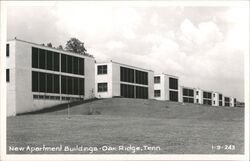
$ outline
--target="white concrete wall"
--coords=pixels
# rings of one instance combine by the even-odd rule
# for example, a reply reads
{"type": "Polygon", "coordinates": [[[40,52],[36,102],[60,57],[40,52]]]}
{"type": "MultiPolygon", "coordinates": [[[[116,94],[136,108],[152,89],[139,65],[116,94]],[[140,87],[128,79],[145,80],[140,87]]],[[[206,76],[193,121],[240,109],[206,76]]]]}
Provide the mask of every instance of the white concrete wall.
{"type": "Polygon", "coordinates": [[[91,99],[95,97],[95,60],[92,58],[85,57],[84,64],[85,72],[84,70],[85,84],[85,92],[84,99],[91,99]]]}
{"type": "Polygon", "coordinates": [[[234,98],[232,97],[230,97],[230,107],[234,107],[234,98]]]}
{"type": "Polygon", "coordinates": [[[113,91],[112,78],[112,64],[110,63],[99,63],[95,64],[95,96],[98,98],[111,98],[112,96],[113,91]],[[107,65],[107,74],[102,74],[98,75],[97,72],[97,66],[100,65],[107,65]],[[104,82],[108,83],[108,91],[106,92],[98,92],[98,83],[106,83],[104,82]]]}
{"type": "Polygon", "coordinates": [[[120,79],[120,65],[116,63],[111,63],[112,67],[112,87],[113,85],[112,92],[112,96],[119,96],[121,95],[120,90],[120,82],[121,84],[120,79]]]}
{"type": "Polygon", "coordinates": [[[154,99],[159,100],[166,100],[166,92],[165,88],[166,90],[165,83],[165,79],[164,75],[160,74],[162,75],[156,75],[154,76],[159,76],[160,78],[160,83],[158,83],[154,84],[154,90],[160,90],[161,94],[160,97],[154,97],[154,99]]]}
{"type": "Polygon", "coordinates": [[[148,92],[148,97],[149,99],[153,99],[154,97],[154,72],[153,71],[149,71],[148,74],[148,90],[149,94],[148,92]]]}
{"type": "Polygon", "coordinates": [[[196,99],[198,99],[199,103],[198,101],[199,104],[203,104],[203,90],[199,89],[196,89],[195,92],[195,104],[196,102],[197,104],[196,99]],[[198,96],[196,93],[198,90],[198,96]]]}
{"type": "Polygon", "coordinates": [[[212,92],[212,106],[219,106],[219,93],[217,92],[212,92]]]}
{"type": "MultiPolygon", "coordinates": [[[[9,57],[6,57],[6,68],[10,70],[10,82],[8,82],[6,83],[7,87],[7,107],[6,112],[7,110],[7,116],[15,116],[16,114],[16,78],[16,71],[15,66],[16,68],[16,62],[15,53],[16,43],[13,41],[8,43],[9,45],[9,57]]],[[[5,53],[4,55],[6,55],[5,53]]]]}

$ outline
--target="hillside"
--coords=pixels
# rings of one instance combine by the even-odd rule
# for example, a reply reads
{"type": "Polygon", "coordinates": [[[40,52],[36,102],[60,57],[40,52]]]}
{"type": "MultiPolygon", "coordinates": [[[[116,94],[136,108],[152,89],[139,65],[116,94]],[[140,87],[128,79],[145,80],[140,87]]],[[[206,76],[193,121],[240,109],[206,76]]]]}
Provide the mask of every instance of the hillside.
{"type": "MultiPolygon", "coordinates": [[[[120,98],[109,98],[105,99],[89,102],[71,107],[69,111],[70,115],[110,115],[132,117],[140,117],[163,118],[169,118],[190,119],[188,118],[197,119],[222,120],[244,120],[244,108],[226,107],[217,107],[202,105],[185,103],[185,104],[177,102],[162,101],[152,100],[136,99],[120,98]]],[[[67,114],[68,110],[69,109],[60,109],[62,110],[50,112],[44,114],[63,115],[67,114]]]]}

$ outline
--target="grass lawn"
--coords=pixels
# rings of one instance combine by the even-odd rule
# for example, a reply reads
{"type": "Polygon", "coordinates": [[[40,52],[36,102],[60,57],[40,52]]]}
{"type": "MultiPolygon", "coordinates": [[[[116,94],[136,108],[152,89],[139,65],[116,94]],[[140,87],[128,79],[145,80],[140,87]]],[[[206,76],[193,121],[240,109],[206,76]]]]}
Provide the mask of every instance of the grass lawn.
{"type": "MultiPolygon", "coordinates": [[[[109,153],[116,154],[133,154],[131,150],[117,150],[105,151],[101,149],[106,145],[116,148],[123,145],[126,147],[130,145],[142,148],[135,154],[243,154],[244,150],[244,123],[242,119],[237,120],[229,119],[213,119],[181,118],[168,118],[146,117],[125,116],[105,115],[72,115],[70,119],[67,119],[66,115],[26,115],[7,118],[7,152],[10,146],[22,147],[31,146],[37,146],[42,147],[43,144],[47,146],[65,146],[74,147],[77,145],[87,147],[96,147],[99,149],[93,154],[105,154],[109,153]],[[219,150],[211,149],[217,145],[225,146],[228,145],[234,145],[236,150],[226,150],[223,148],[219,150]],[[143,146],[156,147],[155,149],[144,149],[143,146]]],[[[64,151],[50,152],[37,151],[32,153],[69,153],[64,151]]],[[[16,151],[9,151],[8,154],[26,153],[30,154],[30,151],[14,152],[16,151]]],[[[70,153],[87,154],[90,151],[74,151],[70,153]]]]}

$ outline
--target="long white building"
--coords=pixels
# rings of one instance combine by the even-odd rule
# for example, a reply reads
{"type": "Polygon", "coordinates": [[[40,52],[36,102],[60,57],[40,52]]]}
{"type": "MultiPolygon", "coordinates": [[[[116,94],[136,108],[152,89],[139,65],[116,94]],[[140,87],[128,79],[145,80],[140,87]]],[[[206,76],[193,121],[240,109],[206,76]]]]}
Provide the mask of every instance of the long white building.
{"type": "Polygon", "coordinates": [[[128,65],[112,61],[108,61],[110,62],[96,63],[95,66],[95,95],[97,98],[101,98],[122,97],[131,98],[152,99],[153,97],[153,93],[154,89],[153,84],[153,76],[154,74],[152,70],[143,69],[138,67],[128,65]]]}
{"type": "Polygon", "coordinates": [[[70,100],[75,100],[88,99],[94,97],[95,80],[94,67],[95,62],[94,58],[74,53],[64,51],[21,40],[15,39],[14,40],[8,41],[6,47],[7,67],[6,71],[7,93],[7,116],[11,116],[22,113],[34,111],[55,105],[66,102],[70,100]]]}
{"type": "Polygon", "coordinates": [[[154,98],[158,100],[166,100],[179,102],[179,81],[178,77],[175,76],[162,73],[163,74],[158,74],[154,76],[154,98]]]}

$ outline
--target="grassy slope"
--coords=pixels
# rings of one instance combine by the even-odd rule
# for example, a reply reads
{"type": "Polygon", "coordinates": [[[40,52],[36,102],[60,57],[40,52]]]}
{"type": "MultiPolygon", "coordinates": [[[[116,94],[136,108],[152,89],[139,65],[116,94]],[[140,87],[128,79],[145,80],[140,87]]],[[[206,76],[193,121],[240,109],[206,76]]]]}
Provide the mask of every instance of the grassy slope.
{"type": "MultiPolygon", "coordinates": [[[[189,104],[184,106],[180,103],[167,102],[150,100],[136,100],[116,98],[112,99],[101,100],[77,106],[70,109],[71,114],[71,118],[67,119],[65,115],[67,110],[41,115],[29,115],[14,117],[9,117],[7,121],[7,141],[8,145],[22,146],[29,145],[36,145],[40,146],[44,144],[48,146],[56,146],[60,144],[74,147],[75,145],[94,146],[101,147],[104,145],[115,146],[131,144],[137,146],[149,145],[150,146],[160,146],[162,151],[141,151],[136,153],[186,154],[192,154],[243,153],[243,132],[244,127],[243,120],[243,109],[219,107],[221,108],[189,104]],[[231,144],[236,145],[236,150],[212,150],[211,145],[229,145],[231,144]],[[102,115],[81,115],[88,113],[89,109],[100,112],[102,115]]],[[[104,152],[99,150],[97,153],[132,153],[129,151],[120,151],[104,152]]]]}

